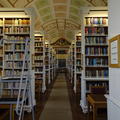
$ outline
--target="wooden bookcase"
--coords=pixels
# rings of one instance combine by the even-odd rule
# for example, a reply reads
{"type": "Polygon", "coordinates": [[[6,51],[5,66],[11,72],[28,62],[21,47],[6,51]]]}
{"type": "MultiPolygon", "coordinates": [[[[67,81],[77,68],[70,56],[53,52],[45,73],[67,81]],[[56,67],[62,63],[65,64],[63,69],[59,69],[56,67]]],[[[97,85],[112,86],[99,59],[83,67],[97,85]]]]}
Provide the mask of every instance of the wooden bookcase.
{"type": "Polygon", "coordinates": [[[52,61],[53,65],[53,78],[54,80],[56,76],[57,66],[57,55],[55,49],[52,48],[53,56],[53,63],[52,61]]]}
{"type": "MultiPolygon", "coordinates": [[[[34,90],[34,77],[32,67],[32,54],[33,52],[31,48],[33,44],[33,37],[34,39],[33,30],[34,30],[33,27],[31,20],[32,21],[34,17],[31,18],[30,11],[26,9],[0,9],[0,75],[2,79],[0,85],[3,85],[2,86],[0,91],[2,95],[12,95],[10,94],[17,96],[19,91],[19,87],[21,76],[23,69],[22,70],[23,62],[23,56],[25,55],[25,51],[26,45],[25,47],[26,40],[30,39],[29,40],[29,43],[27,44],[29,57],[28,56],[29,66],[27,62],[25,62],[24,72],[23,79],[27,74],[29,69],[29,71],[31,79],[31,82],[30,80],[32,87],[31,85],[32,92],[33,102],[35,105],[34,90]],[[13,78],[17,80],[12,80],[13,78]]],[[[21,84],[23,84],[22,89],[24,88],[24,83],[21,84]]]]}
{"type": "Polygon", "coordinates": [[[68,75],[69,80],[71,80],[71,48],[69,48],[68,53],[68,55],[66,60],[66,64],[68,75]]]}
{"type": "Polygon", "coordinates": [[[70,84],[71,82],[73,89],[74,87],[74,82],[75,76],[74,78],[75,73],[74,69],[75,71],[75,42],[76,41],[72,42],[68,52],[68,56],[66,62],[67,60],[67,67],[69,76],[70,84]]]}
{"type": "Polygon", "coordinates": [[[3,44],[2,40],[4,35],[4,22],[3,18],[0,18],[0,76],[2,76],[3,66],[3,44]]]}
{"type": "Polygon", "coordinates": [[[47,89],[49,85],[51,83],[50,76],[50,45],[48,41],[45,41],[45,73],[46,85],[47,89]]]}
{"type": "Polygon", "coordinates": [[[81,50],[81,33],[77,34],[75,36],[75,50],[74,48],[75,52],[75,58],[74,71],[75,71],[74,74],[75,72],[74,77],[74,91],[75,93],[78,92],[80,93],[80,89],[81,85],[80,87],[81,79],[81,73],[82,65],[81,64],[82,62],[81,57],[82,59],[81,50]]]}
{"type": "Polygon", "coordinates": [[[82,45],[83,63],[83,67],[81,83],[81,99],[80,104],[84,112],[88,111],[87,110],[86,95],[90,93],[91,92],[90,90],[91,86],[105,86],[108,91],[109,87],[108,84],[109,76],[108,78],[109,73],[108,68],[108,30],[108,16],[107,9],[105,8],[90,8],[85,14],[83,11],[83,15],[82,24],[83,22],[82,31],[82,45]]]}
{"type": "Polygon", "coordinates": [[[36,96],[39,96],[40,94],[41,91],[42,93],[42,85],[43,81],[45,78],[44,79],[45,74],[44,76],[45,73],[44,68],[44,36],[41,34],[37,32],[35,33],[34,48],[34,63],[35,77],[35,86],[36,96]]]}

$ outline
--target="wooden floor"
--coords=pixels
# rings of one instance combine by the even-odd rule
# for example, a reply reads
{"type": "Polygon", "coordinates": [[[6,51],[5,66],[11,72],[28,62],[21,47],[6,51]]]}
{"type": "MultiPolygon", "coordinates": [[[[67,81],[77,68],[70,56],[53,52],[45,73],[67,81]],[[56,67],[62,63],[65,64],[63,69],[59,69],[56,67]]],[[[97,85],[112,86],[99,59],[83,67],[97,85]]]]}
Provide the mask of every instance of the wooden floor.
{"type": "MultiPolygon", "coordinates": [[[[69,79],[65,76],[66,81],[67,85],[66,88],[67,86],[68,96],[70,98],[68,98],[70,102],[71,111],[72,115],[72,120],[86,120],[86,114],[83,114],[82,110],[81,109],[79,103],[80,105],[80,94],[78,93],[75,95],[72,89],[72,85],[70,83],[69,79]]],[[[43,119],[40,119],[43,111],[44,111],[45,107],[46,104],[47,106],[47,101],[48,101],[53,87],[54,90],[54,84],[56,83],[56,79],[51,85],[45,94],[41,94],[40,96],[41,97],[37,99],[37,105],[35,111],[35,117],[36,115],[35,120],[41,120],[43,119]]],[[[26,120],[26,119],[28,120],[32,120],[31,117],[31,115],[27,113],[26,112],[25,119],[26,120]]],[[[51,120],[50,118],[49,120],[51,120]]],[[[53,118],[52,120],[54,120],[53,118]]],[[[54,117],[54,114],[53,115],[54,117]]]]}
{"type": "Polygon", "coordinates": [[[71,109],[70,102],[68,94],[67,86],[66,82],[65,75],[64,73],[60,73],[57,78],[54,84],[48,100],[41,115],[39,120],[72,120],[72,113],[71,109]]]}

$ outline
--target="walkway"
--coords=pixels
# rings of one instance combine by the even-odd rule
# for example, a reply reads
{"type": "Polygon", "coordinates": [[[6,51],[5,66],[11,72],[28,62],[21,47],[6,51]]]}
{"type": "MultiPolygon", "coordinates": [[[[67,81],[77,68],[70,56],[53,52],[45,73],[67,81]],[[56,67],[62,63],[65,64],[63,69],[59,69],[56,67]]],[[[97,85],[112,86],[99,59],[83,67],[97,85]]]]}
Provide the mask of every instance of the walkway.
{"type": "Polygon", "coordinates": [[[42,113],[39,120],[72,120],[72,114],[70,105],[68,93],[67,86],[65,79],[65,77],[63,73],[60,73],[57,78],[54,84],[52,91],[48,100],[42,113]]]}

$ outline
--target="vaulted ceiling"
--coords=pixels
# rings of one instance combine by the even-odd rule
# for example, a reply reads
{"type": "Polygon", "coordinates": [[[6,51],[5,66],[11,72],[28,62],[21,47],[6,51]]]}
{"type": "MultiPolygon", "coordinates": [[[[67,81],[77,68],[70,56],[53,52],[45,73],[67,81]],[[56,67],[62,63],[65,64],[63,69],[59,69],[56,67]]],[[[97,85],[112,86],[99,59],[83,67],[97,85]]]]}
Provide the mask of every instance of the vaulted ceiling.
{"type": "Polygon", "coordinates": [[[55,42],[56,40],[60,38],[64,38],[70,41],[72,41],[74,38],[74,30],[80,30],[80,16],[81,18],[79,11],[80,11],[80,7],[87,6],[107,6],[107,0],[0,0],[0,7],[11,7],[16,8],[33,7],[35,10],[37,15],[35,23],[35,28],[36,30],[40,30],[41,29],[45,31],[45,35],[46,39],[49,39],[51,43],[55,42]]]}

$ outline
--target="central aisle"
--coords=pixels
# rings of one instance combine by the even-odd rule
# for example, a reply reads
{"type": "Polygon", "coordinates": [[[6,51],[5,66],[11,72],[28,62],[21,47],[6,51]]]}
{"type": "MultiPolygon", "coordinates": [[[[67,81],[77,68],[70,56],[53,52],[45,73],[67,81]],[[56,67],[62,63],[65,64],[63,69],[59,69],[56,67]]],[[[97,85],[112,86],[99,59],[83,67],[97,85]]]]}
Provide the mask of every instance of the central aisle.
{"type": "Polygon", "coordinates": [[[48,100],[42,113],[39,120],[72,120],[72,114],[70,104],[68,93],[67,86],[65,78],[65,74],[64,73],[60,73],[57,78],[57,79],[54,84],[52,91],[48,100]]]}

